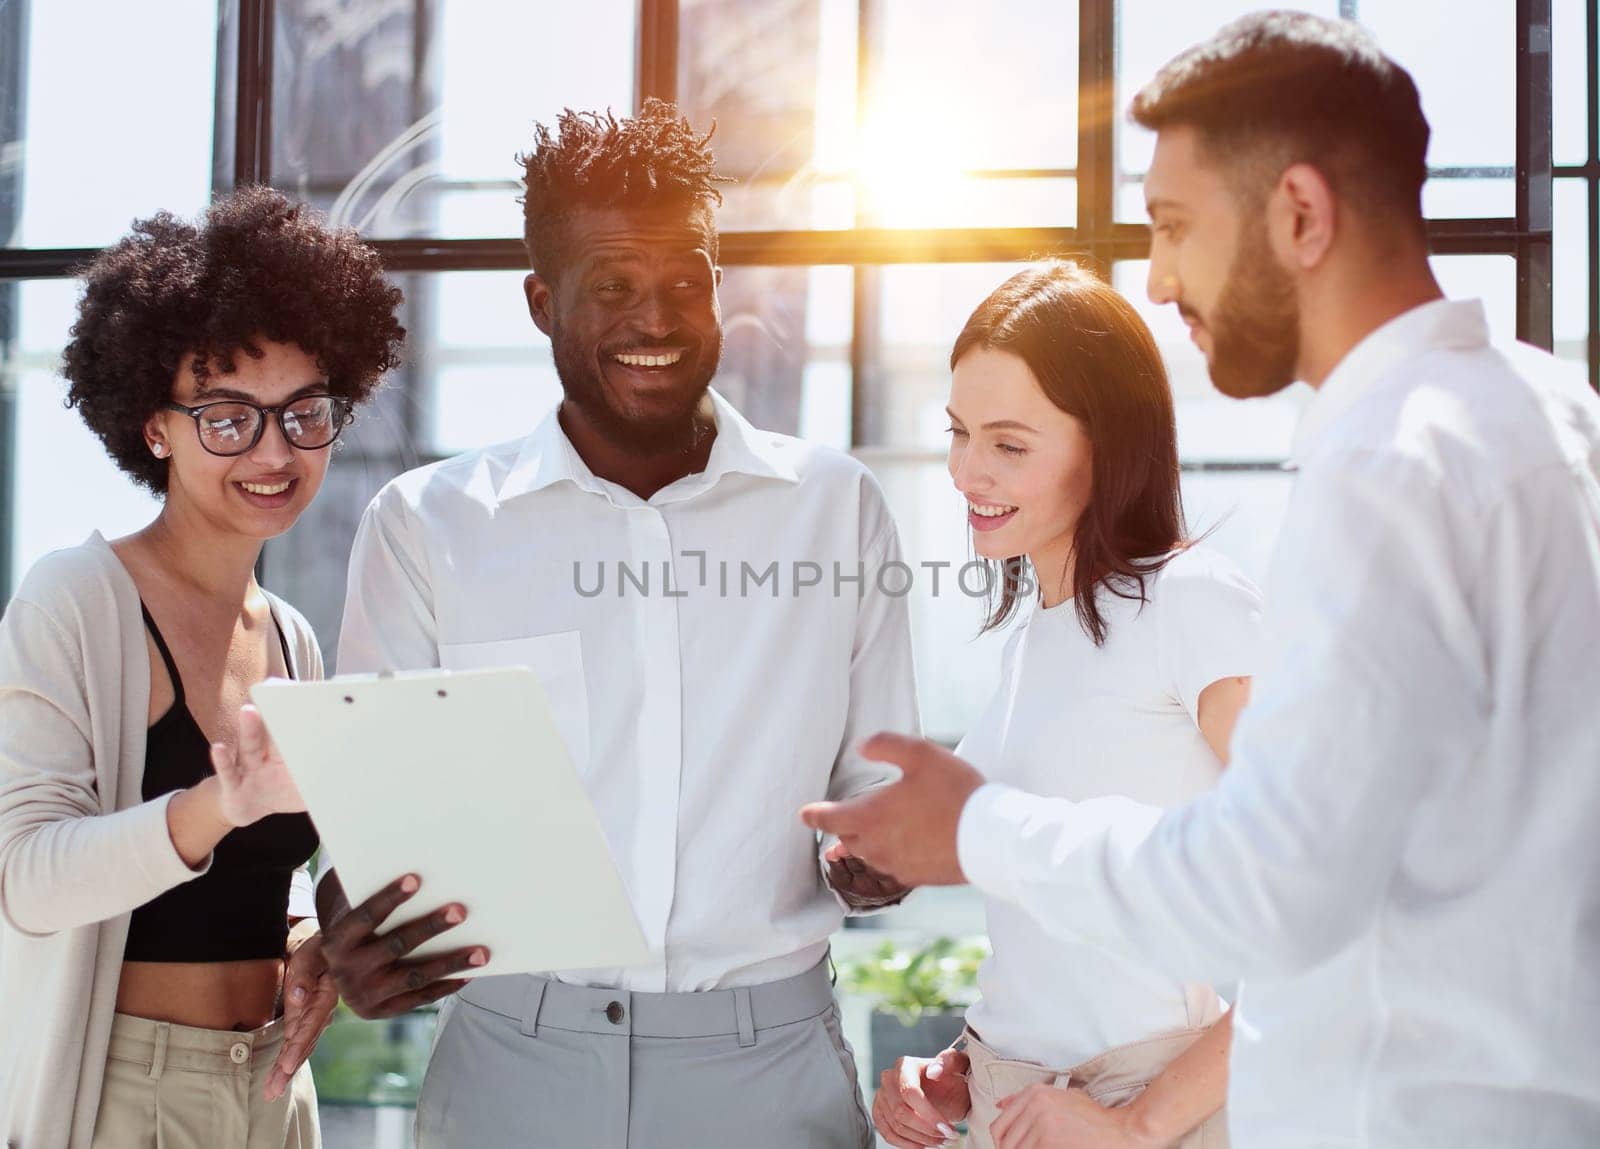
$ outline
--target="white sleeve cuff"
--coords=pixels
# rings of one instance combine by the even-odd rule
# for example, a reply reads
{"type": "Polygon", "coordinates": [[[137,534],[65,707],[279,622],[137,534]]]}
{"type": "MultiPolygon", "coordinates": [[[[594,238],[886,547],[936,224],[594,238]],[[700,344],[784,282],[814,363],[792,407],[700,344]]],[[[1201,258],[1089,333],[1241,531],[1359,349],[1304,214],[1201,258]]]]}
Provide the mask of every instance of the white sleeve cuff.
{"type": "Polygon", "coordinates": [[[987,783],[970,796],[959,819],[957,838],[958,863],[968,882],[987,895],[1014,902],[1020,898],[1021,884],[1014,848],[1020,838],[1030,802],[1038,800],[1022,791],[996,783],[987,783]]]}
{"type": "Polygon", "coordinates": [[[192,868],[184,861],[173,841],[168,820],[168,807],[181,791],[173,791],[124,812],[129,824],[127,829],[133,848],[134,857],[159,894],[205,874],[212,865],[215,853],[209,853],[198,867],[192,868]]]}
{"type": "Polygon", "coordinates": [[[317,914],[314,897],[314,888],[308,868],[303,866],[294,871],[292,875],[287,912],[288,917],[303,920],[317,920],[317,914]]]}

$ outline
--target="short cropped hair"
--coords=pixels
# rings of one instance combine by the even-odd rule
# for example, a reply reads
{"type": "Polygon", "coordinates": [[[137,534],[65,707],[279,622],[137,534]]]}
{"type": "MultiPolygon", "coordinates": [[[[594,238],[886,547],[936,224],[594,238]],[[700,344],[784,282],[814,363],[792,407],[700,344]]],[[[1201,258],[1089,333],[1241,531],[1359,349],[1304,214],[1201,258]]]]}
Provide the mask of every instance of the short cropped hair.
{"type": "Polygon", "coordinates": [[[558,135],[537,124],[534,151],[517,157],[524,170],[524,239],[534,271],[548,279],[558,276],[566,256],[561,244],[563,224],[570,213],[584,208],[704,206],[716,260],[716,234],[710,211],[723,200],[717,184],[730,181],[714,172],[715,157],[708,144],[715,129],[698,135],[672,103],[650,97],[637,117],[620,119],[609,113],[563,111],[557,122],[558,135]]]}
{"type": "Polygon", "coordinates": [[[1173,59],[1132,99],[1130,118],[1150,130],[1193,127],[1207,156],[1231,167],[1234,185],[1264,195],[1264,184],[1295,162],[1314,165],[1341,196],[1422,229],[1420,194],[1426,175],[1426,153],[1430,132],[1412,76],[1382,52],[1371,35],[1355,23],[1293,12],[1269,11],[1243,17],[1173,59]]]}
{"type": "Polygon", "coordinates": [[[129,235],[105,250],[83,270],[84,288],[61,369],[70,386],[67,398],[125,473],[157,494],[166,492],[169,460],[155,458],[144,440],[144,425],[169,396],[185,359],[202,385],[215,374],[233,372],[238,353],[260,356],[257,339],[296,345],[313,357],[328,377],[330,392],[360,402],[368,397],[385,373],[397,366],[405,332],[397,317],[403,294],[384,278],[378,255],[351,230],[332,230],[311,210],[265,187],[247,187],[215,202],[194,225],[165,212],[135,222],[129,235]]]}

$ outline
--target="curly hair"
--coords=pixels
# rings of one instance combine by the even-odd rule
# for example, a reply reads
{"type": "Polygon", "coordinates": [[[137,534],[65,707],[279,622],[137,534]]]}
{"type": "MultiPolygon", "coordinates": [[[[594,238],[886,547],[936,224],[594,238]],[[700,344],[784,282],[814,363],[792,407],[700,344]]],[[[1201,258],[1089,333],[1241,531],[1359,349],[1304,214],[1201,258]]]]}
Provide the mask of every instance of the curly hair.
{"type": "Polygon", "coordinates": [[[215,373],[230,374],[238,352],[261,357],[256,339],[298,345],[327,373],[330,392],[361,402],[370,396],[384,374],[398,365],[405,330],[396,316],[403,294],[384,278],[378,255],[352,231],[329,229],[317,213],[266,187],[249,187],[214,202],[195,225],[164,212],[134,223],[132,233],[104,251],[81,271],[85,284],[61,371],[70,384],[66,404],[76,409],[122,470],[158,495],[166,492],[169,460],[154,458],[144,441],[143,426],[168,396],[186,358],[202,386],[215,373]]]}
{"type": "MultiPolygon", "coordinates": [[[[733,181],[714,172],[715,157],[708,145],[716,127],[698,136],[672,103],[649,97],[636,118],[618,120],[614,115],[564,110],[557,123],[559,139],[544,124],[537,125],[534,151],[516,156],[524,171],[524,239],[534,271],[549,279],[559,275],[564,254],[561,248],[562,224],[570,213],[581,208],[679,206],[703,205],[707,210],[723,201],[716,184],[733,181]]],[[[712,259],[716,259],[716,234],[711,227],[712,259]]]]}

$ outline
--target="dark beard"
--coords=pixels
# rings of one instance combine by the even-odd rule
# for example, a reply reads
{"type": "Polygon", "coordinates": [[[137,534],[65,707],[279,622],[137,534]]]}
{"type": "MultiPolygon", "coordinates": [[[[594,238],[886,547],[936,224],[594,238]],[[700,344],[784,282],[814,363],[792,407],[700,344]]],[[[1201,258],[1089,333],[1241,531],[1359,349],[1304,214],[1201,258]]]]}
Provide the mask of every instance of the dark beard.
{"type": "Polygon", "coordinates": [[[659,456],[690,452],[711,429],[697,417],[720,362],[720,341],[696,386],[687,392],[679,409],[648,418],[632,416],[613,407],[609,402],[599,374],[600,368],[581,348],[572,347],[558,337],[551,340],[554,362],[566,399],[581,412],[586,422],[612,444],[638,456],[659,456]]]}
{"type": "Polygon", "coordinates": [[[1214,384],[1221,393],[1237,399],[1272,395],[1295,381],[1300,352],[1298,300],[1292,278],[1272,258],[1263,222],[1246,223],[1211,319],[1205,322],[1214,343],[1208,371],[1214,384]]]}

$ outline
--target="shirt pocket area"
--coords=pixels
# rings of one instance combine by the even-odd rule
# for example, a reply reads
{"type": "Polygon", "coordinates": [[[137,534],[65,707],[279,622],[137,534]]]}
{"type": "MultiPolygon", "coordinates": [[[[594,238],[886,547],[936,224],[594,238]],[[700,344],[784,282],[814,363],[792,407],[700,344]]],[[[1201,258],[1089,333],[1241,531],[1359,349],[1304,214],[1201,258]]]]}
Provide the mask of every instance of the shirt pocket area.
{"type": "Polygon", "coordinates": [[[557,726],[574,766],[581,776],[587,771],[589,748],[589,720],[580,631],[573,630],[548,634],[483,642],[439,644],[440,665],[447,670],[466,670],[502,667],[525,667],[534,673],[546,694],[557,726]]]}

